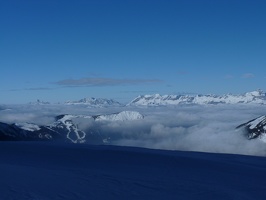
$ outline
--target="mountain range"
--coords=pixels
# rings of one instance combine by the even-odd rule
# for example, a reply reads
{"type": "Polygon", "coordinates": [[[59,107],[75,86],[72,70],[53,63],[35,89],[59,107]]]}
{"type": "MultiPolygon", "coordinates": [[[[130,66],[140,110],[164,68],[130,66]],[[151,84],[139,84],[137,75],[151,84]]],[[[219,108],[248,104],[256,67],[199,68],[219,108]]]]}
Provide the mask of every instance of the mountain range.
{"type": "MultiPolygon", "coordinates": [[[[81,105],[93,108],[113,107],[136,106],[160,106],[183,105],[205,105],[228,104],[266,104],[266,94],[261,90],[257,90],[255,91],[249,92],[242,94],[237,95],[233,94],[218,95],[210,94],[205,95],[201,94],[191,95],[172,95],[174,94],[166,95],[154,94],[140,95],[133,99],[133,100],[126,104],[121,103],[112,99],[100,98],[89,97],[78,100],[71,101],[67,101],[62,104],[67,105],[81,105]]],[[[38,100],[35,102],[31,102],[30,105],[48,105],[52,103],[44,101],[38,100]]]]}
{"type": "Polygon", "coordinates": [[[101,107],[118,106],[122,106],[122,104],[112,99],[97,98],[91,97],[87,97],[89,98],[84,98],[80,100],[76,101],[68,101],[64,103],[67,105],[85,105],[89,107],[101,107]]]}
{"type": "Polygon", "coordinates": [[[97,131],[90,130],[90,126],[83,129],[79,128],[79,122],[83,120],[106,121],[118,121],[139,120],[145,117],[138,112],[132,111],[122,111],[122,112],[106,115],[89,116],[85,115],[60,115],[55,117],[55,121],[51,124],[47,125],[39,125],[31,123],[17,123],[9,124],[0,122],[0,141],[56,141],[76,143],[103,144],[107,140],[100,135],[97,131]]]}
{"type": "Polygon", "coordinates": [[[249,103],[258,104],[266,104],[266,97],[265,93],[261,90],[257,90],[257,91],[250,92],[240,95],[226,94],[228,95],[162,95],[158,94],[150,95],[141,95],[137,97],[129,103],[128,102],[127,106],[165,106],[169,105],[196,104],[200,105],[217,104],[251,104],[249,103]]]}

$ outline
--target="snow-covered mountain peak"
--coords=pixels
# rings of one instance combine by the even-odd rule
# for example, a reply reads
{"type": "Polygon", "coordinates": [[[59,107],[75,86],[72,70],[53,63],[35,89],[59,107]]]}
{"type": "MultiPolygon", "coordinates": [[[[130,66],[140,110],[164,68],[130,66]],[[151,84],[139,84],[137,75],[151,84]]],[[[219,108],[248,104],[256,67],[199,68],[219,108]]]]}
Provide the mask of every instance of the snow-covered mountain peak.
{"type": "Polygon", "coordinates": [[[244,127],[245,133],[248,139],[253,139],[258,138],[264,142],[266,142],[266,116],[264,115],[249,121],[245,123],[238,126],[237,128],[239,128],[244,127]]]}
{"type": "Polygon", "coordinates": [[[63,114],[64,115],[60,115],[55,117],[56,121],[61,121],[59,122],[65,123],[67,121],[71,120],[75,118],[92,118],[91,116],[83,115],[77,115],[63,114]]]}
{"type": "Polygon", "coordinates": [[[60,123],[64,124],[65,125],[69,123],[73,123],[72,120],[80,118],[81,119],[92,119],[96,121],[106,120],[111,121],[126,121],[142,119],[145,117],[143,115],[136,111],[124,111],[120,112],[111,114],[105,114],[92,116],[88,115],[73,115],[67,114],[56,116],[55,118],[56,122],[51,125],[56,125],[56,126],[60,123]]]}
{"type": "Polygon", "coordinates": [[[261,97],[265,97],[265,94],[262,90],[258,89],[258,90],[250,92],[248,92],[244,95],[248,96],[261,97]]]}
{"type": "Polygon", "coordinates": [[[95,118],[96,121],[101,121],[105,120],[110,121],[124,121],[137,120],[142,119],[145,117],[138,112],[134,111],[123,111],[118,113],[105,115],[100,115],[96,117],[95,118]]]}

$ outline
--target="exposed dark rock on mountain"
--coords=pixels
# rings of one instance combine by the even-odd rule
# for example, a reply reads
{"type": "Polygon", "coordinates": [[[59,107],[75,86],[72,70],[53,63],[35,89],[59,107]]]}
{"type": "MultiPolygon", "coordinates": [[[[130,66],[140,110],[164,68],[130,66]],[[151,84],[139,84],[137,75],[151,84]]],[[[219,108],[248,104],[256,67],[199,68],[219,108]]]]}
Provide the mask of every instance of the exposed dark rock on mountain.
{"type": "Polygon", "coordinates": [[[266,142],[266,116],[264,115],[259,117],[242,124],[235,128],[243,128],[246,136],[247,136],[248,139],[251,139],[258,138],[265,142],[266,142]]]}

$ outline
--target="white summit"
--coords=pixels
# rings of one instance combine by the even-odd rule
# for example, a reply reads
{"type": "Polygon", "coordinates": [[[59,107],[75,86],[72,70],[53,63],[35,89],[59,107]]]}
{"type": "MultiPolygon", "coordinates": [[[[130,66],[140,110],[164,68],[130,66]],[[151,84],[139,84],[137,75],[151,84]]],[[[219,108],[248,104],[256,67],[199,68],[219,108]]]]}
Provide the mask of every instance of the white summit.
{"type": "Polygon", "coordinates": [[[100,115],[96,117],[95,116],[95,121],[104,121],[102,120],[111,121],[127,121],[143,119],[144,117],[143,115],[138,112],[134,111],[123,111],[118,113],[105,115],[100,115]]]}

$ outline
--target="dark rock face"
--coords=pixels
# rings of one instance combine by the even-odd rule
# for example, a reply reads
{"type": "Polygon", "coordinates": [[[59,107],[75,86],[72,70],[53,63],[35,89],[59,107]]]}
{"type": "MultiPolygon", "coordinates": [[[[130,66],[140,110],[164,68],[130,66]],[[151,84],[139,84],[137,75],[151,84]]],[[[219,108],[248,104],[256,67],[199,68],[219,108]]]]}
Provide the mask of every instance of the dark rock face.
{"type": "Polygon", "coordinates": [[[11,124],[11,125],[4,123],[0,122],[0,140],[2,141],[15,140],[19,140],[23,138],[24,134],[22,130],[15,126],[11,124]]]}
{"type": "Polygon", "coordinates": [[[264,137],[266,137],[266,116],[264,115],[249,121],[245,123],[240,125],[237,127],[235,128],[244,128],[245,133],[248,139],[260,138],[260,139],[264,140],[264,137]]]}

